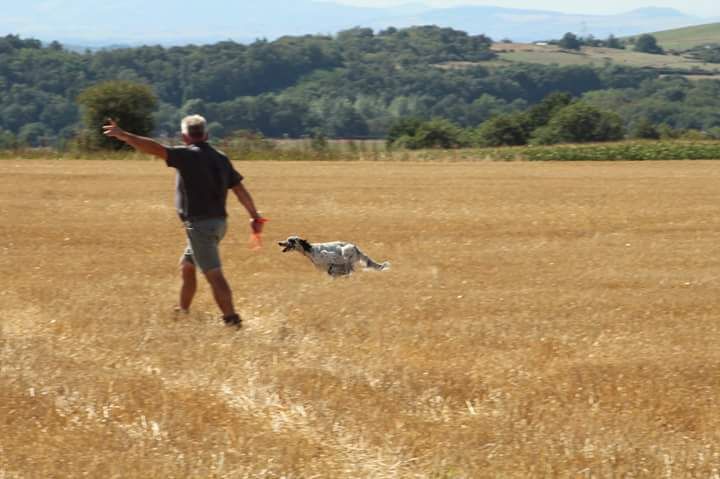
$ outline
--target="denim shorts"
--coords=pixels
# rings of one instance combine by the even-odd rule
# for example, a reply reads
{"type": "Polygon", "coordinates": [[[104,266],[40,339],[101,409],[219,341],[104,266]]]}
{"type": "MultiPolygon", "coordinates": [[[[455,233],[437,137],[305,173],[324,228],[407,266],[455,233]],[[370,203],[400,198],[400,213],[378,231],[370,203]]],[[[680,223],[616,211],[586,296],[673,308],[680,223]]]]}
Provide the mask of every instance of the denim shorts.
{"type": "Polygon", "coordinates": [[[219,244],[225,235],[227,228],[227,223],[225,218],[213,218],[200,220],[184,222],[188,240],[188,244],[180,261],[191,262],[203,272],[206,272],[221,268],[221,264],[219,252],[219,244]]]}

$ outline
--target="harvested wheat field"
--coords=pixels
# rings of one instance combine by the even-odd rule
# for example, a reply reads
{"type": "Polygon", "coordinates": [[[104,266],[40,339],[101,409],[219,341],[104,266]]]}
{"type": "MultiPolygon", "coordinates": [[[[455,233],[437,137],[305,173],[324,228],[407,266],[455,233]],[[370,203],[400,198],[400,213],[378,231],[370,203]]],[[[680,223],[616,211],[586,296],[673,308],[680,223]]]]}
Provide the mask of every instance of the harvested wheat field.
{"type": "Polygon", "coordinates": [[[241,206],[231,201],[231,228],[223,246],[225,268],[247,327],[237,332],[220,324],[206,284],[202,284],[190,318],[173,316],[178,284],[175,268],[185,239],[172,207],[174,174],[158,162],[2,161],[0,169],[0,478],[183,478],[187,477],[338,478],[718,477],[720,469],[720,162],[550,163],[237,163],[259,206],[269,218],[263,251],[249,250],[247,220],[241,206]],[[373,259],[392,261],[390,272],[359,272],[348,279],[331,280],[298,254],[281,254],[276,242],[294,233],[315,241],[356,241],[373,259]]]}

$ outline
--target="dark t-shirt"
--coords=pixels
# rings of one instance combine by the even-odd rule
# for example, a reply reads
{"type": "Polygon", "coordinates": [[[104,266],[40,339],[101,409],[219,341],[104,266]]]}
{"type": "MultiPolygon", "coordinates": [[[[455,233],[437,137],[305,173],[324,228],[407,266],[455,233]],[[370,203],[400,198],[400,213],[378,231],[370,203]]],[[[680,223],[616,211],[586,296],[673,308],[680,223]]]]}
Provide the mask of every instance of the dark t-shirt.
{"type": "Polygon", "coordinates": [[[227,218],[226,205],[227,191],[240,183],[243,178],[234,168],[227,157],[207,143],[203,142],[188,146],[167,148],[167,166],[177,168],[176,193],[175,204],[180,218],[184,221],[189,221],[213,218],[227,218]]]}

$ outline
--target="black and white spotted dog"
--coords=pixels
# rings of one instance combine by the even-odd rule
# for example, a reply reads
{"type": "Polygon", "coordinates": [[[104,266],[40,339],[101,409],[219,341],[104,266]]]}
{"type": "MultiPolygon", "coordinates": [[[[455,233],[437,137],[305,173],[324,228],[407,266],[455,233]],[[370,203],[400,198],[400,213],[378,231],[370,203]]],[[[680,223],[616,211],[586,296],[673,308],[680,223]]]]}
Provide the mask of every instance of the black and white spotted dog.
{"type": "Polygon", "coordinates": [[[390,266],[389,262],[379,263],[375,262],[361,251],[356,245],[345,242],[311,243],[306,240],[296,236],[291,236],[287,240],[277,243],[284,248],[281,252],[297,251],[307,257],[317,268],[326,272],[333,277],[349,275],[353,272],[356,264],[361,263],[367,267],[376,270],[387,270],[390,266]]]}

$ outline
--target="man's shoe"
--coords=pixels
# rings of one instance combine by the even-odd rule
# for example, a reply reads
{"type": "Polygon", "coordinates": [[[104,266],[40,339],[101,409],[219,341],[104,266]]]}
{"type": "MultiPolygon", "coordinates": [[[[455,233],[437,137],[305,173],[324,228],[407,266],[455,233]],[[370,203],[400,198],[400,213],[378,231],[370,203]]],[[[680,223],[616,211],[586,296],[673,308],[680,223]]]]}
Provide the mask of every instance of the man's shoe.
{"type": "Polygon", "coordinates": [[[240,328],[242,327],[242,321],[239,315],[237,314],[227,316],[223,317],[223,322],[224,320],[225,325],[240,328]]]}

